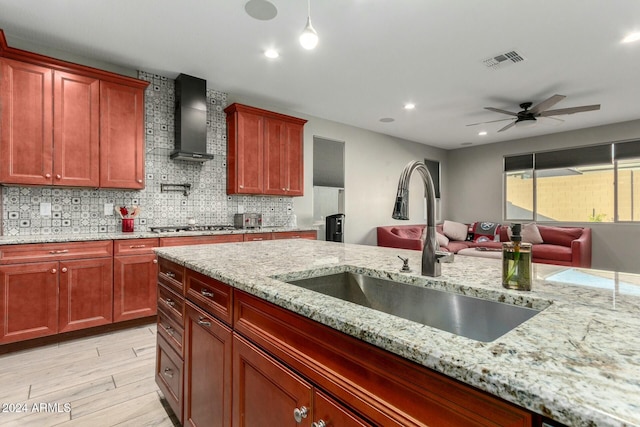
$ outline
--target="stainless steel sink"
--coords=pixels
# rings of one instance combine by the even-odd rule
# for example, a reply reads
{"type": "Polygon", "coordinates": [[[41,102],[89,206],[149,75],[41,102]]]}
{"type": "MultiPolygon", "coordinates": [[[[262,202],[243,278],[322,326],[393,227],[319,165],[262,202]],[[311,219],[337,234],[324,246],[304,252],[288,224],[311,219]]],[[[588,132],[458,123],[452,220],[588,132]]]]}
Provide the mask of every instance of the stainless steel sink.
{"type": "Polygon", "coordinates": [[[286,282],[300,287],[367,307],[482,342],[489,342],[498,338],[537,314],[539,310],[462,295],[348,272],[334,274],[286,282]]]}

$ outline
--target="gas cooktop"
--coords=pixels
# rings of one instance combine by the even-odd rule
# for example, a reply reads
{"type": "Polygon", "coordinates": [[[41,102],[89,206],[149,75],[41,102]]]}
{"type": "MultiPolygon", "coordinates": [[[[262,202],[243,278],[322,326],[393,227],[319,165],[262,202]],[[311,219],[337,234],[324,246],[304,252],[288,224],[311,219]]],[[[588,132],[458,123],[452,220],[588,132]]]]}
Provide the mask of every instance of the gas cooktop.
{"type": "Polygon", "coordinates": [[[213,231],[234,230],[237,228],[232,225],[187,225],[185,226],[172,226],[150,227],[149,230],[156,233],[169,233],[191,231],[213,231]]]}

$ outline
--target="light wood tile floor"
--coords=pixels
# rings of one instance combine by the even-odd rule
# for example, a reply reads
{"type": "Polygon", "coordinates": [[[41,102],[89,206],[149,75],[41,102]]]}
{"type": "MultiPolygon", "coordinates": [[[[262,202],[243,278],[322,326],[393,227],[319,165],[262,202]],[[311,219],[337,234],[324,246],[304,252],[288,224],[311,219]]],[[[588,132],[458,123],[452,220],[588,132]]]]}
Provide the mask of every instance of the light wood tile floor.
{"type": "Polygon", "coordinates": [[[13,353],[0,356],[0,426],[35,426],[39,427],[58,426],[87,426],[96,427],[119,426],[164,426],[171,427],[179,425],[170,410],[166,409],[162,395],[155,383],[154,374],[156,339],[156,325],[152,324],[13,353]]]}

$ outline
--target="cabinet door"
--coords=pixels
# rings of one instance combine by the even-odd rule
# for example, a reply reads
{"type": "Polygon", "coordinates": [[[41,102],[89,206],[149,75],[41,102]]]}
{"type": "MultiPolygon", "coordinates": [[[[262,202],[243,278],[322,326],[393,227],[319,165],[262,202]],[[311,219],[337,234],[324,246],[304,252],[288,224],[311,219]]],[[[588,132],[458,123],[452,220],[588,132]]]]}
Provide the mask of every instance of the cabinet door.
{"type": "Polygon", "coordinates": [[[53,185],[99,187],[99,90],[100,84],[98,79],[62,72],[54,71],[54,132],[53,185]]]}
{"type": "Polygon", "coordinates": [[[346,408],[328,396],[316,390],[314,394],[314,415],[313,420],[315,425],[325,427],[363,427],[371,425],[352,413],[346,408]]]}
{"type": "Polygon", "coordinates": [[[52,185],[52,152],[53,148],[52,119],[53,110],[52,97],[52,71],[46,68],[0,57],[0,97],[2,104],[0,111],[0,183],[40,185],[52,185]]]}
{"type": "Polygon", "coordinates": [[[65,332],[100,325],[112,323],[113,285],[112,258],[99,258],[95,259],[72,260],[60,262],[59,307],[59,332],[65,332]]]}
{"type": "Polygon", "coordinates": [[[113,320],[116,322],[149,316],[155,315],[157,306],[157,262],[155,254],[143,254],[139,255],[119,256],[114,257],[114,283],[113,320]]]}
{"type": "Polygon", "coordinates": [[[232,332],[229,328],[211,316],[200,310],[187,301],[185,323],[185,356],[184,421],[184,425],[205,427],[212,426],[227,427],[231,425],[232,347],[232,332]]]}
{"type": "Polygon", "coordinates": [[[284,179],[286,186],[286,194],[290,196],[303,196],[304,190],[303,155],[303,124],[286,123],[283,140],[285,145],[284,152],[285,157],[284,164],[284,179]]]}
{"type": "Polygon", "coordinates": [[[100,86],[100,187],[139,189],[144,188],[144,93],[142,89],[109,82],[101,81],[100,86]]]}
{"type": "Polygon", "coordinates": [[[280,120],[265,118],[264,149],[264,165],[265,171],[264,194],[277,195],[287,195],[286,169],[287,167],[286,163],[287,157],[285,140],[285,122],[280,120]]]}
{"type": "Polygon", "coordinates": [[[272,426],[310,426],[313,419],[313,415],[310,410],[312,402],[312,386],[287,368],[236,334],[234,334],[233,353],[233,427],[272,426]],[[307,411],[305,416],[301,423],[297,423],[293,415],[296,409],[300,411],[307,411]]]}
{"type": "Polygon", "coordinates": [[[265,151],[264,155],[265,173],[264,194],[276,195],[303,196],[303,125],[288,122],[281,120],[266,118],[265,123],[265,151]]]}
{"type": "Polygon", "coordinates": [[[242,111],[231,114],[227,117],[228,133],[228,148],[227,169],[228,173],[227,188],[227,194],[263,194],[264,165],[263,158],[264,126],[264,118],[260,115],[242,111]]]}
{"type": "Polygon", "coordinates": [[[42,263],[20,264],[0,266],[0,343],[5,343],[24,340],[53,334],[57,333],[58,321],[58,262],[43,262],[42,263]]]}

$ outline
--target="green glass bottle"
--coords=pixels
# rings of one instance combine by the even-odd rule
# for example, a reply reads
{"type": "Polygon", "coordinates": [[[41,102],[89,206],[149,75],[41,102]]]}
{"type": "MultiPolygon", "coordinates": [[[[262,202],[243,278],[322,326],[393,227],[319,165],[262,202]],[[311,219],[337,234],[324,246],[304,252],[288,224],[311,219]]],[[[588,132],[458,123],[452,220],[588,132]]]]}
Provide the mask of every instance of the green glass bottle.
{"type": "Polygon", "coordinates": [[[510,289],[526,291],[530,291],[532,282],[531,273],[531,254],[532,247],[530,243],[523,243],[521,235],[521,224],[513,224],[511,241],[503,243],[502,254],[502,283],[503,287],[510,289]]]}

